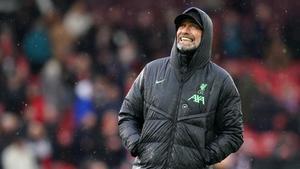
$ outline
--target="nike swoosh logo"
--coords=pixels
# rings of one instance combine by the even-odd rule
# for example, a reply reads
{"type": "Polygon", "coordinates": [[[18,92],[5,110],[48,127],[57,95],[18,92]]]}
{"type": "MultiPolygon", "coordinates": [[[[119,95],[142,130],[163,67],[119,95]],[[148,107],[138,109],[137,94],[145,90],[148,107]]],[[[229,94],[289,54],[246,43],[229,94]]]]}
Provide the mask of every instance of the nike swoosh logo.
{"type": "Polygon", "coordinates": [[[156,84],[162,83],[162,82],[166,80],[164,79],[160,80],[156,80],[155,83],[156,84]]]}

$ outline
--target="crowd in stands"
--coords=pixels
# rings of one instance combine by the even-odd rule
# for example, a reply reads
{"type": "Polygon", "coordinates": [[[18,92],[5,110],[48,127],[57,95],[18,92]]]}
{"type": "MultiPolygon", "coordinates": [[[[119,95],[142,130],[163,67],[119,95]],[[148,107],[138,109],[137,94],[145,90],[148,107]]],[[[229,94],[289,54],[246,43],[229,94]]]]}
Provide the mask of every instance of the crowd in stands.
{"type": "Polygon", "coordinates": [[[300,14],[296,6],[298,2],[274,0],[205,0],[201,1],[185,0],[144,1],[134,0],[127,1],[113,0],[0,0],[0,169],[130,169],[133,158],[124,148],[118,135],[117,116],[122,100],[142,67],[147,63],[157,58],[168,56],[175,37],[174,17],[190,6],[196,6],[206,11],[212,18],[214,25],[213,60],[231,73],[241,94],[245,125],[244,130],[245,142],[240,150],[215,166],[215,169],[300,169],[300,163],[300,32],[300,14]]]}

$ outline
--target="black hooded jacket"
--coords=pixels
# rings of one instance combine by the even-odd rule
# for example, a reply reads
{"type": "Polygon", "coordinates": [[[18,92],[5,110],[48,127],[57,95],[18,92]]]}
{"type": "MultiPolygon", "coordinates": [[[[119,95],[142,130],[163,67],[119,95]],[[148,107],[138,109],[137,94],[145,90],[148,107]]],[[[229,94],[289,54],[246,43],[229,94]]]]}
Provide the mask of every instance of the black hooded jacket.
{"type": "Polygon", "coordinates": [[[119,127],[120,135],[125,146],[136,158],[133,165],[133,169],[203,169],[210,165],[221,161],[231,153],[237,151],[243,142],[242,127],[242,117],[240,97],[236,87],[231,77],[226,71],[210,61],[212,44],[212,24],[211,20],[206,13],[197,8],[190,8],[182,13],[190,11],[196,12],[200,17],[203,25],[203,31],[201,43],[194,53],[188,66],[184,68],[180,60],[181,55],[176,46],[176,39],[174,42],[170,57],[162,58],[148,63],[139,75],[125,98],[119,113],[119,127]]]}

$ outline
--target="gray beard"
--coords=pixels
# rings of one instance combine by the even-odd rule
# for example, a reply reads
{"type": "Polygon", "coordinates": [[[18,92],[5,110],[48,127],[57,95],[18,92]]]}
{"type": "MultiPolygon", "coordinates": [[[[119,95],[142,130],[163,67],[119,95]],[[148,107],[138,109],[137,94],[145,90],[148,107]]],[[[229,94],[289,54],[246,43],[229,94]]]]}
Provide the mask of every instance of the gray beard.
{"type": "Polygon", "coordinates": [[[198,47],[194,45],[190,47],[185,47],[181,45],[178,43],[176,45],[178,50],[183,53],[188,53],[196,50],[197,48],[198,47]]]}

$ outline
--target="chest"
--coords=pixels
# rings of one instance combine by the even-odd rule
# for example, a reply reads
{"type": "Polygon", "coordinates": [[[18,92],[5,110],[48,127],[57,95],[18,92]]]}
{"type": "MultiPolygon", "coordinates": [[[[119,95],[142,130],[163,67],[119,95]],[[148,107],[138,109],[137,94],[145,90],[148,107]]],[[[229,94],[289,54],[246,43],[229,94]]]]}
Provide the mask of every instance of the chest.
{"type": "Polygon", "coordinates": [[[167,117],[181,119],[190,116],[205,116],[215,111],[216,110],[218,98],[220,90],[220,86],[216,82],[214,77],[210,75],[204,70],[200,70],[195,72],[190,78],[185,81],[181,81],[176,76],[174,71],[170,70],[166,70],[166,72],[163,72],[156,75],[147,86],[148,88],[145,99],[148,105],[152,107],[167,117]]]}

